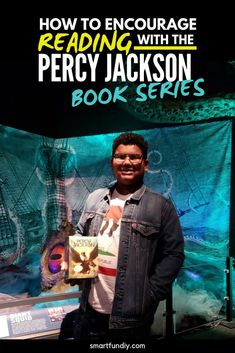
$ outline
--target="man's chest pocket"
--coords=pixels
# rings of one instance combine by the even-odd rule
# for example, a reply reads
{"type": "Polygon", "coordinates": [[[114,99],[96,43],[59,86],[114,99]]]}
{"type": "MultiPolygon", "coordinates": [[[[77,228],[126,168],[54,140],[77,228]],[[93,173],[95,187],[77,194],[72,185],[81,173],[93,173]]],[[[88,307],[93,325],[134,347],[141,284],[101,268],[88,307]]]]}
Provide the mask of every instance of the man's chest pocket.
{"type": "Polygon", "coordinates": [[[97,232],[95,225],[97,221],[95,219],[95,213],[87,213],[86,217],[86,221],[84,231],[84,235],[91,236],[95,236],[97,232]]]}
{"type": "Polygon", "coordinates": [[[134,237],[136,237],[135,241],[138,243],[140,247],[145,249],[149,247],[150,247],[153,242],[158,240],[160,231],[160,226],[158,225],[153,225],[141,223],[132,223],[132,230],[134,237]]]}

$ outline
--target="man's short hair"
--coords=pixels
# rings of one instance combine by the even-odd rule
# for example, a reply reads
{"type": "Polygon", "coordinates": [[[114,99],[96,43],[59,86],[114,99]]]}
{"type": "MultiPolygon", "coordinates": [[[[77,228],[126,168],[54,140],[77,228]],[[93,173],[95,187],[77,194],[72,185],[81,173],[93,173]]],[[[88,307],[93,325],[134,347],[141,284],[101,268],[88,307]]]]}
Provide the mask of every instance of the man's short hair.
{"type": "Polygon", "coordinates": [[[117,148],[120,144],[127,145],[136,145],[141,149],[143,156],[144,159],[147,159],[148,145],[147,141],[145,141],[143,136],[139,134],[128,132],[127,133],[123,133],[117,137],[115,139],[113,142],[112,151],[112,155],[114,155],[117,148]]]}

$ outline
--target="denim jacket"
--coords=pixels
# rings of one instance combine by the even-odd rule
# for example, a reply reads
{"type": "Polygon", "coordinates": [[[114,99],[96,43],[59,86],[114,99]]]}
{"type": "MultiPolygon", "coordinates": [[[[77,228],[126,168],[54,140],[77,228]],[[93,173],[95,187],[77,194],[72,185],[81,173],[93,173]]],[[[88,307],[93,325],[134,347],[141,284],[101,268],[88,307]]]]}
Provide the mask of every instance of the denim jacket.
{"type": "MultiPolygon", "coordinates": [[[[169,292],[172,284],[182,265],[184,258],[184,242],[180,224],[176,211],[170,200],[142,185],[125,204],[123,211],[121,223],[119,251],[114,300],[109,322],[110,329],[130,328],[147,323],[152,323],[159,301],[164,300],[169,292]]],[[[98,189],[89,195],[77,226],[77,232],[83,235],[97,236],[104,216],[108,210],[112,191],[114,187],[98,189]]],[[[85,311],[90,288],[90,280],[85,280],[80,305],[85,311]]]]}

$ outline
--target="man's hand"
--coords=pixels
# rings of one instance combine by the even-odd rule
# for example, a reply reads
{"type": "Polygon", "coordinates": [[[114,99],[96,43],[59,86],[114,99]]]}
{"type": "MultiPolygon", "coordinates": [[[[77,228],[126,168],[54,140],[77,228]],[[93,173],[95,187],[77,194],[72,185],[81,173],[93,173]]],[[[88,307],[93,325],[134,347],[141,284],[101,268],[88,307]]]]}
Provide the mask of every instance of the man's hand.
{"type": "Polygon", "coordinates": [[[80,288],[82,288],[84,283],[84,280],[82,279],[75,279],[77,278],[69,279],[67,278],[63,281],[67,284],[68,284],[72,285],[70,286],[79,285],[80,288]]]}

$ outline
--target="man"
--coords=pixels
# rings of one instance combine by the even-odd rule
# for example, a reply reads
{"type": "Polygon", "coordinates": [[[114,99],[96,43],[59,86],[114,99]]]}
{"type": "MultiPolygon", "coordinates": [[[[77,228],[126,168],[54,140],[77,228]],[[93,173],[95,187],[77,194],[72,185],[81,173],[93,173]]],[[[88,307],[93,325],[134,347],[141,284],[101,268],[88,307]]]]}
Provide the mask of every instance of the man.
{"type": "Polygon", "coordinates": [[[147,188],[144,184],[144,175],[148,168],[147,152],[148,144],[141,135],[133,133],[123,133],[113,141],[111,165],[117,182],[112,187],[99,189],[90,194],[86,202],[77,227],[77,232],[84,236],[98,236],[99,256],[99,276],[91,280],[83,280],[83,287],[80,305],[74,316],[74,335],[75,339],[89,338],[118,338],[127,339],[148,337],[150,333],[150,328],[153,322],[155,312],[160,301],[165,299],[183,263],[184,257],[184,245],[182,233],[176,210],[170,200],[147,188]]]}

